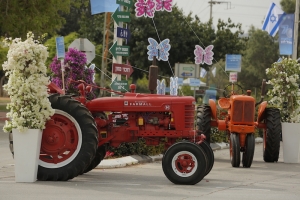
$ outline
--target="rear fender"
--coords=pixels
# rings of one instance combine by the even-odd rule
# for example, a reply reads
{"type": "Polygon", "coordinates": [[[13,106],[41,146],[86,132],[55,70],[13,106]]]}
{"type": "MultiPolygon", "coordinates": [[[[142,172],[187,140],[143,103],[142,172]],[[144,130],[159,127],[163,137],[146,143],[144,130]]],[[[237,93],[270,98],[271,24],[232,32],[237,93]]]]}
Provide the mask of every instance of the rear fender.
{"type": "Polygon", "coordinates": [[[49,93],[52,93],[50,94],[54,93],[65,94],[65,92],[55,84],[52,82],[51,81],[49,85],[48,84],[48,89],[49,93]]]}
{"type": "Polygon", "coordinates": [[[259,106],[257,120],[258,123],[262,121],[263,119],[265,110],[267,106],[267,101],[263,101],[259,106]]]}
{"type": "Polygon", "coordinates": [[[218,121],[217,116],[217,109],[215,101],[211,99],[209,99],[209,103],[211,110],[211,115],[213,120],[218,121]]]}

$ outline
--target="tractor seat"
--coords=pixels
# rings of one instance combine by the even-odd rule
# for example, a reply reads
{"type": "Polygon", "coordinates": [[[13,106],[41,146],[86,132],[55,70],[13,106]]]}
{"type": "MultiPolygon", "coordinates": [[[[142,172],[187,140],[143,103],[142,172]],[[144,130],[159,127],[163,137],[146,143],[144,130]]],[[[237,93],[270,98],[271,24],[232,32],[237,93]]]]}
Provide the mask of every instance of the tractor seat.
{"type": "Polygon", "coordinates": [[[225,97],[221,98],[218,100],[218,104],[220,108],[221,107],[223,109],[229,109],[230,107],[230,99],[228,98],[223,98],[225,97]]]}

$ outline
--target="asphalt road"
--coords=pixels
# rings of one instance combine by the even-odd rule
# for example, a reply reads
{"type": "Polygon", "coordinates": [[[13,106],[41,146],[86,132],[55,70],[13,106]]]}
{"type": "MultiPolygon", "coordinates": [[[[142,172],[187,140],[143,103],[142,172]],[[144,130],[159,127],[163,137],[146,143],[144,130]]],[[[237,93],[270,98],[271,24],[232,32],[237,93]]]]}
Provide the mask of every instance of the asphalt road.
{"type": "Polygon", "coordinates": [[[160,161],[152,163],[139,164],[123,168],[105,169],[95,169],[88,173],[77,177],[66,182],[48,182],[38,181],[34,183],[16,183],[14,180],[14,161],[8,147],[8,135],[0,132],[0,200],[35,200],[60,199],[65,200],[72,199],[108,199],[112,200],[116,199],[145,200],[159,199],[182,200],[206,199],[213,200],[231,200],[235,199],[252,200],[300,200],[300,164],[289,164],[283,163],[282,152],[278,163],[264,163],[262,157],[262,144],[256,144],[256,150],[253,163],[251,168],[232,168],[230,162],[228,149],[215,151],[215,162],[212,170],[202,181],[195,185],[190,186],[180,185],[175,185],[168,180],[164,175],[162,170],[160,161]]]}

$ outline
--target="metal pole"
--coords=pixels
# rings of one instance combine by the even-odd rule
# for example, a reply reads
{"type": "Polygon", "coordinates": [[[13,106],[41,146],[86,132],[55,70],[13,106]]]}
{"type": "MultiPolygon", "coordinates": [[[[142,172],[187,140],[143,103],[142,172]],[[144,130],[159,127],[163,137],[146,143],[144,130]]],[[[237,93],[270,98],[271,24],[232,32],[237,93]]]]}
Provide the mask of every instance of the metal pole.
{"type": "MultiPolygon", "coordinates": [[[[107,13],[105,13],[104,16],[104,26],[103,39],[102,54],[103,55],[102,58],[101,72],[101,76],[100,85],[102,87],[104,87],[105,83],[105,75],[104,77],[105,69],[105,59],[107,58],[104,58],[105,54],[105,44],[106,30],[107,32],[106,27],[107,13]]],[[[104,92],[103,90],[100,90],[100,96],[103,96],[104,92]]]]}
{"type": "MultiPolygon", "coordinates": [[[[123,22],[119,22],[119,23],[118,25],[115,21],[114,23],[114,41],[117,41],[117,45],[122,45],[122,38],[117,38],[117,28],[118,26],[122,28],[123,28],[123,22]]],[[[116,60],[113,56],[113,63],[117,63],[121,64],[122,62],[122,56],[117,56],[117,58],[116,60]]],[[[119,74],[112,73],[112,82],[117,76],[117,80],[121,80],[121,75],[119,74]]],[[[125,6],[120,5],[120,11],[123,11],[124,7],[125,6]]]]}
{"type": "Polygon", "coordinates": [[[299,12],[300,0],[296,0],[295,14],[294,29],[294,35],[293,48],[293,52],[292,59],[297,59],[298,42],[298,30],[299,16],[299,12]]]}

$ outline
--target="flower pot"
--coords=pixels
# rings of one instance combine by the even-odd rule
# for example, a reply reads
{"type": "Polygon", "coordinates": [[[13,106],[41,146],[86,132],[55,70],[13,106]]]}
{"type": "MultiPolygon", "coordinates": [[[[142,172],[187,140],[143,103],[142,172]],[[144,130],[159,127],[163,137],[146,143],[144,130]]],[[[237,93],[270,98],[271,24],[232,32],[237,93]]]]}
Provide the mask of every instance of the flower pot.
{"type": "Polygon", "coordinates": [[[282,123],[282,131],[283,151],[283,161],[286,163],[299,163],[300,159],[300,123],[282,123]]]}
{"type": "Polygon", "coordinates": [[[18,182],[35,182],[37,179],[37,174],[39,159],[41,143],[42,134],[42,130],[38,129],[29,129],[25,132],[20,132],[16,129],[11,130],[13,134],[14,150],[15,172],[15,181],[18,182]]]}

